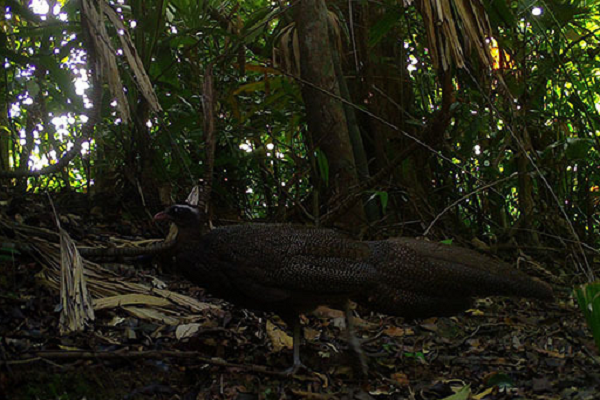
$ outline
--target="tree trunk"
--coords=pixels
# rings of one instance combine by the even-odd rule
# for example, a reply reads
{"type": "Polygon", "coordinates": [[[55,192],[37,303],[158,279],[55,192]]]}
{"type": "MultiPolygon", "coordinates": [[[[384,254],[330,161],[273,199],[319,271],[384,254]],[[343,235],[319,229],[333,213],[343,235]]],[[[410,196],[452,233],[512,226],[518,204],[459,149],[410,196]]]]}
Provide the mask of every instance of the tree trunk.
{"type": "MultiPolygon", "coordinates": [[[[321,150],[327,159],[329,170],[327,179],[328,185],[324,199],[327,209],[332,209],[339,200],[348,196],[350,189],[358,183],[356,165],[343,104],[340,100],[335,98],[340,96],[340,87],[336,77],[333,55],[329,37],[327,9],[324,0],[302,0],[296,7],[294,16],[300,44],[301,68],[302,79],[307,82],[301,90],[306,109],[308,126],[315,148],[321,150]]],[[[341,227],[355,231],[366,221],[363,206],[359,203],[338,221],[341,227]]]]}

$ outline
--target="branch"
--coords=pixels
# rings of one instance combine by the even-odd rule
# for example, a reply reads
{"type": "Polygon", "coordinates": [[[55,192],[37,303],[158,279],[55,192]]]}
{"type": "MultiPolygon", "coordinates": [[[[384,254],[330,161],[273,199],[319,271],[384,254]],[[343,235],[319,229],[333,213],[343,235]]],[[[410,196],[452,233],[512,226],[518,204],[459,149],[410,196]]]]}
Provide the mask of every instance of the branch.
{"type": "Polygon", "coordinates": [[[151,255],[161,253],[171,249],[175,246],[175,241],[164,241],[145,247],[78,247],[77,249],[82,256],[89,257],[131,257],[143,255],[151,255]]]}
{"type": "Polygon", "coordinates": [[[112,352],[106,351],[97,352],[91,351],[46,351],[32,352],[22,358],[14,360],[6,360],[6,365],[12,365],[29,363],[45,359],[64,360],[76,359],[77,360],[89,360],[142,359],[156,359],[173,358],[192,359],[198,362],[228,368],[237,368],[253,372],[281,377],[288,377],[287,373],[271,370],[264,366],[256,365],[250,365],[231,363],[219,358],[210,358],[203,356],[201,352],[191,351],[155,350],[145,351],[125,351],[112,352]]]}

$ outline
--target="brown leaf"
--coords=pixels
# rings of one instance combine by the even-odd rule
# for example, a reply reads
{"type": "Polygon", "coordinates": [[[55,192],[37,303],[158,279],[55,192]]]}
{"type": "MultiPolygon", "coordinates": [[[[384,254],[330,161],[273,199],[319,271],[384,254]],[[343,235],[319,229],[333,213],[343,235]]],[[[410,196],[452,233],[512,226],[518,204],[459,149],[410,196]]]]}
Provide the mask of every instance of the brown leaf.
{"type": "Polygon", "coordinates": [[[398,337],[410,335],[414,334],[414,331],[410,328],[406,329],[399,327],[393,326],[389,326],[391,327],[384,329],[383,333],[391,337],[398,337]]]}
{"type": "Polygon", "coordinates": [[[320,336],[321,333],[317,330],[312,328],[308,328],[308,327],[304,329],[304,338],[308,341],[312,341],[317,340],[320,336]]]}
{"type": "Polygon", "coordinates": [[[152,320],[161,322],[170,325],[175,325],[179,324],[179,319],[169,316],[162,312],[153,309],[128,306],[123,308],[137,318],[147,320],[152,320]]]}
{"type": "Polygon", "coordinates": [[[276,325],[269,320],[267,320],[266,329],[267,327],[267,334],[270,339],[273,346],[274,351],[277,352],[281,351],[283,348],[292,349],[293,347],[293,339],[289,335],[276,325]]]}
{"type": "Polygon", "coordinates": [[[332,319],[339,318],[344,318],[344,312],[340,310],[332,309],[328,307],[324,306],[320,306],[312,313],[316,316],[320,318],[328,318],[332,319]]]}
{"type": "Polygon", "coordinates": [[[548,378],[547,377],[543,377],[541,378],[533,378],[532,383],[533,383],[532,387],[533,391],[538,393],[541,392],[548,392],[552,390],[552,384],[548,378]]]}
{"type": "Polygon", "coordinates": [[[392,374],[391,379],[401,386],[408,386],[410,382],[407,375],[406,374],[401,372],[397,372],[397,373],[392,374]]]}
{"type": "Polygon", "coordinates": [[[190,337],[196,334],[199,330],[202,325],[198,323],[193,323],[189,324],[185,324],[179,325],[176,329],[175,335],[178,340],[179,340],[190,337]]]}
{"type": "Polygon", "coordinates": [[[110,308],[115,308],[123,306],[132,305],[166,306],[172,303],[170,301],[163,298],[149,295],[139,294],[125,294],[114,296],[106,297],[94,300],[93,304],[94,306],[94,310],[100,310],[110,308]]]}

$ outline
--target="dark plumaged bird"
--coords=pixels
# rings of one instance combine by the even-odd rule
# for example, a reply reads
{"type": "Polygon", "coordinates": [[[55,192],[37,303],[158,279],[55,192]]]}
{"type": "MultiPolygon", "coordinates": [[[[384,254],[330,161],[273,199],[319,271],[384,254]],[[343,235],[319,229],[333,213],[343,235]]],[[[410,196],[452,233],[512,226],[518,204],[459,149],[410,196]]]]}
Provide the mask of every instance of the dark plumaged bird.
{"type": "Polygon", "coordinates": [[[173,205],[155,216],[155,220],[170,220],[178,227],[175,250],[177,270],[191,281],[206,289],[212,294],[245,308],[275,312],[294,330],[294,362],[288,372],[294,373],[302,366],[299,355],[300,327],[298,314],[312,311],[321,304],[345,309],[350,344],[359,356],[364,372],[367,363],[353,333],[352,314],[348,304],[353,300],[375,311],[410,318],[452,314],[467,308],[474,296],[504,295],[548,299],[552,297],[552,290],[547,284],[532,278],[504,264],[469,250],[411,239],[395,239],[384,241],[363,242],[351,240],[331,230],[272,224],[248,224],[222,227],[209,231],[199,209],[188,205],[173,205]]]}

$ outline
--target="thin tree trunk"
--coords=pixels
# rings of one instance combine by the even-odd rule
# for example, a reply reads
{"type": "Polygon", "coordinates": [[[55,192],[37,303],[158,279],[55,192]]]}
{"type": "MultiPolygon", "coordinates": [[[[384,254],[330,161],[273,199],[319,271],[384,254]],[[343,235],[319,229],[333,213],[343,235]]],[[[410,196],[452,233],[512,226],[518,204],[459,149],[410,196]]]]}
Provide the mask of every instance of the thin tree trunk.
{"type": "Polygon", "coordinates": [[[8,171],[9,167],[10,141],[9,142],[10,135],[8,115],[8,104],[6,94],[6,86],[2,85],[0,89],[0,126],[7,128],[0,130],[0,171],[8,171]]]}
{"type": "Polygon", "coordinates": [[[522,142],[524,150],[520,148],[517,159],[517,166],[519,173],[519,190],[518,195],[520,214],[520,227],[524,230],[527,240],[534,244],[539,244],[539,237],[533,230],[534,205],[533,182],[528,170],[529,160],[525,152],[532,148],[530,135],[525,128],[522,135],[519,139],[522,142]]]}
{"type": "MultiPolygon", "coordinates": [[[[355,109],[347,104],[343,104],[347,123],[349,137],[351,143],[356,164],[357,174],[361,181],[366,180],[370,178],[368,160],[361,133],[359,124],[355,113],[355,109]]],[[[335,48],[335,42],[330,29],[330,44],[332,49],[333,61],[338,82],[340,89],[341,97],[351,102],[351,96],[344,76],[339,53],[335,48]]],[[[373,222],[381,218],[379,209],[374,201],[369,201],[369,195],[368,193],[363,196],[364,207],[368,221],[373,222]]]]}

